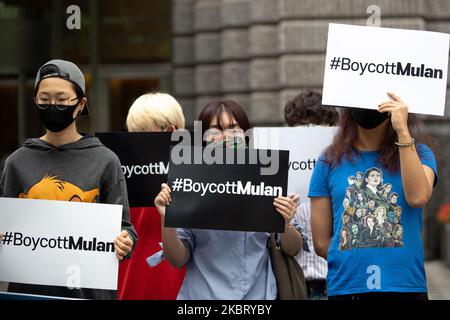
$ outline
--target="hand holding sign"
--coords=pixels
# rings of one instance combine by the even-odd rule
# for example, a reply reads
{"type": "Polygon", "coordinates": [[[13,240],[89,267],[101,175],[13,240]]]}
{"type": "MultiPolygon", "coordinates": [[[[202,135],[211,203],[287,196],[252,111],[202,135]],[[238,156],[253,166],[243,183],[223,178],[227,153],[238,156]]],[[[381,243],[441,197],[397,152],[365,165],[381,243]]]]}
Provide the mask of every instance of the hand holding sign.
{"type": "Polygon", "coordinates": [[[408,102],[410,112],[415,113],[444,116],[447,85],[447,78],[449,51],[449,34],[418,30],[409,30],[390,28],[379,28],[331,23],[328,30],[327,47],[323,87],[323,104],[335,106],[342,106],[367,109],[376,109],[379,102],[383,100],[387,90],[393,90],[408,102]]]}
{"type": "Polygon", "coordinates": [[[293,193],[288,196],[290,197],[282,197],[282,196],[275,198],[274,203],[273,203],[278,213],[280,213],[284,219],[286,227],[288,228],[290,227],[290,223],[297,209],[298,205],[299,196],[298,195],[293,193]]]}
{"type": "MultiPolygon", "coordinates": [[[[379,110],[381,113],[388,112],[390,113],[392,126],[398,135],[400,140],[401,136],[405,135],[409,135],[408,124],[407,126],[408,116],[408,106],[401,100],[402,99],[393,93],[389,92],[388,91],[388,95],[392,100],[383,103],[379,105],[379,110]]],[[[408,144],[411,141],[400,141],[408,144]]]]}
{"type": "Polygon", "coordinates": [[[126,230],[123,230],[120,235],[116,237],[114,241],[115,249],[116,256],[119,261],[122,261],[126,255],[127,256],[131,251],[133,246],[133,242],[128,233],[126,230]]]}
{"type": "MultiPolygon", "coordinates": [[[[164,227],[169,228],[200,229],[238,231],[267,232],[283,232],[285,228],[284,219],[273,207],[274,198],[285,194],[287,187],[287,180],[289,151],[253,149],[235,149],[216,146],[208,146],[199,148],[188,147],[182,152],[188,156],[180,164],[171,157],[169,174],[168,178],[173,201],[164,213],[164,227]],[[201,156],[206,153],[213,154],[213,160],[195,162],[196,154],[201,156]]],[[[165,204],[170,199],[164,199],[164,193],[160,193],[162,198],[158,200],[157,205],[165,204]]]]}
{"type": "MultiPolygon", "coordinates": [[[[0,198],[0,225],[4,236],[0,243],[0,281],[29,284],[98,289],[117,290],[118,268],[118,261],[114,252],[119,253],[112,240],[121,232],[122,205],[118,205],[30,199],[0,198]],[[86,225],[86,221],[92,222],[86,225]],[[39,215],[39,219],[34,218],[39,215]]],[[[122,233],[117,244],[129,246],[126,233],[122,233]]],[[[124,247],[120,253],[126,254],[130,251],[124,247]]]]}
{"type": "MultiPolygon", "coordinates": [[[[289,197],[284,197],[280,196],[274,199],[273,205],[279,214],[284,218],[286,226],[289,226],[292,219],[297,209],[298,205],[299,196],[293,192],[289,197]]],[[[169,205],[172,200],[171,195],[171,189],[167,184],[163,183],[161,186],[161,191],[155,199],[155,205],[162,218],[165,216],[165,210],[167,205],[169,205]]]]}
{"type": "Polygon", "coordinates": [[[161,216],[162,218],[165,216],[166,206],[169,205],[172,200],[170,195],[171,191],[170,187],[165,183],[164,182],[161,186],[161,190],[157,197],[156,197],[154,202],[158,212],[161,216]]]}

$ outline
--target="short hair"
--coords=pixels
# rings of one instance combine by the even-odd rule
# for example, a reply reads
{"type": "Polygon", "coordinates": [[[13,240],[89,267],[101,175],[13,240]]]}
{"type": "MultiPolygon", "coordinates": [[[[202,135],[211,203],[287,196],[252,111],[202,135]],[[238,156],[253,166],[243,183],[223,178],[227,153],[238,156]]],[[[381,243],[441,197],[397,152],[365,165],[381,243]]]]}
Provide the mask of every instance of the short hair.
{"type": "Polygon", "coordinates": [[[156,92],[142,95],[134,101],[128,112],[126,123],[127,127],[130,132],[146,132],[154,130],[155,126],[163,129],[173,125],[178,129],[184,129],[185,125],[185,120],[181,106],[170,94],[156,92]]]}
{"type": "Polygon", "coordinates": [[[367,187],[368,183],[366,183],[366,179],[368,179],[371,172],[377,172],[380,176],[380,182],[376,187],[376,188],[378,191],[382,191],[383,187],[383,175],[382,170],[376,167],[372,167],[372,168],[367,169],[363,178],[364,184],[362,187],[365,189],[369,188],[367,187]]]}
{"type": "Polygon", "coordinates": [[[289,127],[308,124],[333,126],[337,123],[339,116],[334,106],[323,106],[321,101],[323,96],[318,92],[307,90],[307,91],[298,95],[293,99],[287,102],[284,109],[285,120],[289,127]]]}

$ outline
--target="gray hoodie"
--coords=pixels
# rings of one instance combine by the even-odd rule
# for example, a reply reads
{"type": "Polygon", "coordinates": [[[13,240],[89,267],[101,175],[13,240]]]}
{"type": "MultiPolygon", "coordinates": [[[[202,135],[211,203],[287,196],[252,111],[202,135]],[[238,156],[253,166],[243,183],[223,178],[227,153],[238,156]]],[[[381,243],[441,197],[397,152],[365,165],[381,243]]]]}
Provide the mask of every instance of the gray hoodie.
{"type": "MultiPolygon", "coordinates": [[[[87,135],[76,142],[56,147],[40,139],[36,138],[25,141],[24,145],[7,158],[0,182],[0,196],[3,197],[92,202],[123,205],[122,230],[127,230],[135,245],[137,241],[136,231],[130,222],[126,183],[118,157],[95,137],[87,135]]],[[[117,291],[91,289],[69,289],[65,287],[42,286],[23,284],[10,283],[8,291],[13,292],[90,299],[117,299],[117,291]]],[[[125,258],[130,258],[131,254],[125,258]]]]}

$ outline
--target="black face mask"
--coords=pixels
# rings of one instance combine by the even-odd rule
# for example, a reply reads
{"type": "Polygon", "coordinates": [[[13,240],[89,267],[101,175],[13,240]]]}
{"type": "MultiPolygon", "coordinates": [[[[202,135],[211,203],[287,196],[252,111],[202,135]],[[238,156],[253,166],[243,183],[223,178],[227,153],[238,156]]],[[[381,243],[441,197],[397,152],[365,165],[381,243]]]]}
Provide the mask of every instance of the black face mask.
{"type": "Polygon", "coordinates": [[[388,113],[381,113],[377,110],[367,109],[354,108],[350,110],[350,114],[354,121],[361,127],[365,129],[371,129],[375,128],[384,122],[388,117],[388,113]]]}
{"type": "Polygon", "coordinates": [[[66,109],[62,110],[65,106],[57,106],[61,108],[59,110],[56,105],[35,105],[38,112],[40,119],[42,123],[49,131],[54,132],[59,132],[63,130],[73,123],[74,119],[73,114],[79,103],[73,106],[68,106],[66,109]]]}

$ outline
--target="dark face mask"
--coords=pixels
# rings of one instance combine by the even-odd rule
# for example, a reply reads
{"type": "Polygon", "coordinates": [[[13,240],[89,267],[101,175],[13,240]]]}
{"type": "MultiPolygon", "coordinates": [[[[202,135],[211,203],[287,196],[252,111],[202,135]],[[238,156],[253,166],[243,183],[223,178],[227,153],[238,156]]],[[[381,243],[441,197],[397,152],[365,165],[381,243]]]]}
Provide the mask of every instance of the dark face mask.
{"type": "Polygon", "coordinates": [[[42,123],[49,131],[54,132],[59,132],[63,130],[73,123],[74,119],[73,114],[79,103],[75,104],[77,105],[69,106],[65,109],[62,109],[67,106],[45,105],[35,105],[38,112],[40,119],[42,123]]]}
{"type": "Polygon", "coordinates": [[[365,129],[371,129],[375,128],[384,122],[388,117],[388,113],[381,113],[376,110],[368,109],[353,108],[350,112],[352,119],[361,127],[365,129]]]}

